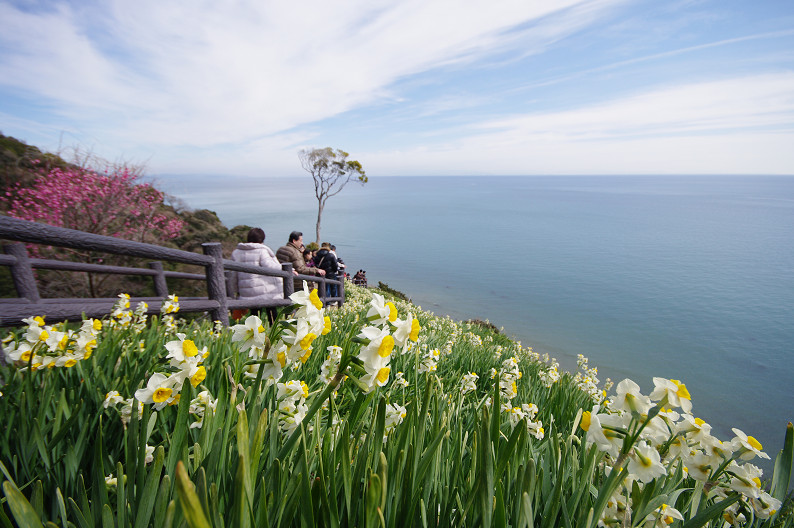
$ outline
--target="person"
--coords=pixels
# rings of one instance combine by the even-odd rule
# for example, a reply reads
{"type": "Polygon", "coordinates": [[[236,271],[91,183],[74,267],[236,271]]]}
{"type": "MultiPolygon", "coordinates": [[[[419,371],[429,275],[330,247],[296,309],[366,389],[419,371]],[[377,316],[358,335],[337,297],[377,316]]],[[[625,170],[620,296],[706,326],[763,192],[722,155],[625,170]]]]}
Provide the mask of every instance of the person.
{"type": "MultiPolygon", "coordinates": [[[[336,256],[331,249],[332,246],[328,243],[324,242],[321,247],[316,256],[316,267],[325,271],[325,278],[337,280],[337,274],[339,270],[338,261],[336,256]]],[[[326,297],[336,297],[339,295],[338,290],[338,284],[326,284],[326,297]]]]}
{"type": "Polygon", "coordinates": [[[304,249],[303,253],[303,257],[304,261],[305,262],[307,267],[316,267],[313,260],[313,251],[312,251],[308,249],[304,249]]]}
{"type": "MultiPolygon", "coordinates": [[[[276,271],[281,271],[281,265],[272,250],[263,243],[266,236],[262,228],[252,228],[247,235],[247,242],[238,244],[237,248],[232,253],[232,261],[258,266],[276,271]]],[[[241,298],[254,298],[258,300],[283,299],[283,278],[250,273],[237,272],[237,283],[238,293],[241,298]]],[[[267,310],[269,319],[273,322],[275,318],[275,308],[269,307],[267,310]]]]}
{"type": "Polygon", "coordinates": [[[366,286],[367,282],[364,270],[359,269],[353,277],[353,283],[357,285],[366,286]]]}
{"type": "Polygon", "coordinates": [[[339,257],[336,251],[336,246],[332,244],[330,246],[331,251],[337,258],[338,265],[339,271],[343,276],[346,274],[346,266],[343,260],[339,257]]]}
{"type": "MultiPolygon", "coordinates": [[[[280,263],[292,263],[294,272],[305,275],[324,276],[326,271],[318,268],[311,268],[307,266],[303,258],[303,236],[301,232],[297,231],[293,231],[289,236],[287,244],[279,248],[276,253],[276,257],[280,263]]],[[[299,291],[303,290],[303,279],[294,279],[295,291],[299,291]]],[[[314,288],[310,285],[310,289],[314,288]]]]}

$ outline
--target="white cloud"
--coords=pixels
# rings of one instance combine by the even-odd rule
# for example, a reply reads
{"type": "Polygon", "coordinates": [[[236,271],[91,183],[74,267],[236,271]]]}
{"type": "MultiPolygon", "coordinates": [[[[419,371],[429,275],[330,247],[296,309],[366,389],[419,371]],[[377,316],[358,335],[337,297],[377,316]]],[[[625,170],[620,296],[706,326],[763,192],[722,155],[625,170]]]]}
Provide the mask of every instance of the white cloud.
{"type": "Polygon", "coordinates": [[[526,114],[482,123],[476,127],[478,131],[455,143],[429,145],[408,151],[371,153],[368,157],[370,172],[388,169],[390,173],[461,174],[586,174],[707,173],[794,174],[794,73],[780,73],[676,86],[568,111],[526,114]]]}
{"type": "MultiPolygon", "coordinates": [[[[296,150],[326,132],[321,121],[357,109],[373,123],[382,118],[366,112],[366,107],[380,101],[401,101],[398,82],[426,72],[421,82],[446,81],[437,72],[477,64],[483,74],[512,76],[509,67],[527,55],[542,53],[566,37],[597,24],[611,10],[632,0],[564,0],[553,2],[463,0],[351,0],[342,4],[312,0],[306,2],[177,0],[93,0],[55,1],[45,9],[19,8],[0,0],[0,97],[8,93],[29,106],[27,113],[0,106],[0,118],[6,126],[25,131],[38,129],[40,136],[82,142],[104,157],[148,160],[154,172],[278,174],[297,172],[296,150]]],[[[472,110],[482,113],[508,91],[516,92],[544,85],[544,81],[525,74],[490,93],[487,88],[438,91],[431,102],[412,84],[414,98],[391,112],[391,124],[400,138],[411,138],[422,145],[400,151],[354,152],[372,174],[711,172],[751,172],[794,173],[791,150],[794,121],[794,74],[786,72],[686,84],[668,85],[619,99],[563,111],[532,113],[474,122],[472,110]],[[416,128],[423,117],[429,126],[418,131],[400,128],[402,119],[416,128]],[[443,123],[470,123],[444,131],[443,123]]],[[[584,72],[606,71],[703,49],[788,34],[772,32],[699,44],[689,48],[624,59],[578,71],[562,68],[545,72],[574,84],[584,72]]]]}
{"type": "MultiPolygon", "coordinates": [[[[517,42],[510,29],[578,4],[601,6],[604,2],[561,1],[550,4],[511,0],[496,4],[481,1],[417,0],[396,3],[359,0],[341,5],[333,2],[213,2],[144,0],[135,2],[118,0],[85,4],[57,3],[54,9],[44,12],[27,12],[0,3],[3,53],[0,59],[0,81],[52,104],[62,116],[115,142],[204,146],[243,142],[330,117],[380,97],[396,79],[449,63],[500,50],[517,42]]],[[[563,32],[576,22],[553,31],[563,32]]]]}
{"type": "Polygon", "coordinates": [[[590,107],[546,114],[531,114],[485,123],[482,128],[505,129],[524,140],[539,137],[562,137],[568,139],[595,139],[609,137],[628,137],[665,134],[684,134],[694,132],[713,132],[720,133],[731,130],[794,124],[794,72],[753,76],[742,78],[683,85],[657,90],[590,107]]]}

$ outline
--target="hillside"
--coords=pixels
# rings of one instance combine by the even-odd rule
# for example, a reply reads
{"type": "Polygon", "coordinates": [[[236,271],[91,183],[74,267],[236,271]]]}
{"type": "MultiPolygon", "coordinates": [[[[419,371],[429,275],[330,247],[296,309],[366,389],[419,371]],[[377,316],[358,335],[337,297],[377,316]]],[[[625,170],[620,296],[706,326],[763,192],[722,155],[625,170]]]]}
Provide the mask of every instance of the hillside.
{"type": "MultiPolygon", "coordinates": [[[[142,166],[113,164],[89,154],[73,151],[76,162],[67,160],[57,154],[48,153],[17,139],[0,133],[0,196],[12,198],[23,189],[30,188],[55,169],[67,170],[82,167],[88,167],[99,172],[120,167],[131,168],[140,183],[147,183],[142,166]]],[[[215,212],[204,209],[193,210],[179,205],[179,199],[166,195],[157,209],[158,214],[181,220],[184,226],[176,237],[156,242],[160,245],[200,253],[203,242],[222,242],[225,253],[228,257],[234,247],[247,233],[249,226],[239,226],[229,229],[220,220],[215,212]]],[[[38,276],[40,288],[44,297],[81,296],[88,295],[84,287],[74,273],[39,271],[38,276]]],[[[92,288],[98,295],[115,294],[122,290],[141,295],[151,294],[151,281],[115,276],[105,285],[99,284],[97,289],[92,288]]],[[[7,267],[0,267],[0,297],[14,297],[16,295],[7,267]]],[[[181,295],[203,295],[196,285],[183,281],[176,285],[176,291],[181,295]]],[[[146,267],[146,263],[127,258],[116,264],[146,267]]],[[[9,207],[8,200],[0,200],[0,213],[7,214],[9,207]]],[[[180,271],[197,271],[180,265],[173,265],[169,269],[180,271]]],[[[79,260],[76,256],[59,252],[57,258],[79,260]]]]}

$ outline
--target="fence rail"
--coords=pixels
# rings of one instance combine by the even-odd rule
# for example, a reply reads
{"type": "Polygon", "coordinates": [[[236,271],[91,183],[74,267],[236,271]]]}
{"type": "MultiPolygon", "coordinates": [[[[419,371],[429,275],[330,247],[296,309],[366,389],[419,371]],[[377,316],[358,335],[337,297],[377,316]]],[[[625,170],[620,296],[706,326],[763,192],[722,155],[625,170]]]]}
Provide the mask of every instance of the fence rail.
{"type": "Polygon", "coordinates": [[[280,271],[240,263],[223,258],[221,244],[217,242],[202,243],[202,254],[47,225],[0,215],[0,239],[18,242],[3,245],[4,254],[0,254],[0,265],[8,266],[19,298],[0,299],[0,326],[19,325],[24,318],[34,315],[46,316],[53,320],[79,320],[83,317],[102,317],[110,312],[117,298],[41,298],[33,269],[44,269],[96,273],[148,276],[153,280],[156,297],[136,297],[131,302],[145,301],[149,305],[148,314],[159,313],[162,303],[169,294],[166,279],[202,280],[206,283],[208,296],[199,298],[180,297],[180,313],[208,312],[212,318],[228,326],[228,310],[233,309],[251,309],[291,305],[289,297],[294,291],[293,279],[301,279],[317,283],[318,291],[324,304],[331,302],[344,303],[344,281],[292,273],[292,263],[284,263],[280,271]],[[34,258],[30,258],[24,243],[28,243],[93,251],[155,260],[149,263],[149,268],[126,267],[34,258]],[[236,298],[236,272],[242,272],[283,278],[284,299],[263,300],[236,298]],[[168,271],[164,270],[162,261],[196,265],[204,268],[205,274],[168,271]],[[325,284],[338,284],[340,294],[336,297],[325,297],[325,284]]]}

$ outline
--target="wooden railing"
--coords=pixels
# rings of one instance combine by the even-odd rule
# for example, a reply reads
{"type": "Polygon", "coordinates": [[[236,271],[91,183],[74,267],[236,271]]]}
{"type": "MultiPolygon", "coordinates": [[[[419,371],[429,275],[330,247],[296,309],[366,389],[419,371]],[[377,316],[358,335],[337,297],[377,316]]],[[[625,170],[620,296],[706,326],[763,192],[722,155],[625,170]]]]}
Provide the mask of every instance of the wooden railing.
{"type": "Polygon", "coordinates": [[[320,297],[324,304],[331,302],[344,303],[344,280],[333,280],[318,276],[294,275],[291,263],[284,263],[280,271],[239,263],[223,258],[221,244],[216,242],[202,244],[202,254],[46,225],[0,215],[0,239],[151,259],[148,269],[31,258],[22,242],[3,245],[4,254],[0,254],[0,264],[10,268],[18,298],[0,299],[0,326],[21,325],[23,319],[34,315],[46,316],[49,321],[79,320],[85,317],[99,318],[109,314],[117,298],[41,298],[33,269],[45,269],[97,273],[149,276],[153,278],[156,297],[135,297],[130,302],[144,301],[149,305],[148,314],[159,314],[162,303],[169,294],[166,278],[206,281],[208,297],[179,298],[180,313],[207,312],[212,319],[228,325],[228,312],[232,309],[252,309],[290,305],[289,295],[294,292],[293,279],[300,279],[316,283],[320,297]],[[233,272],[243,272],[283,278],[284,299],[263,300],[236,298],[236,281],[233,272]],[[205,274],[167,271],[163,269],[162,261],[204,266],[205,274]],[[325,284],[339,284],[338,297],[325,297],[325,284]]]}

